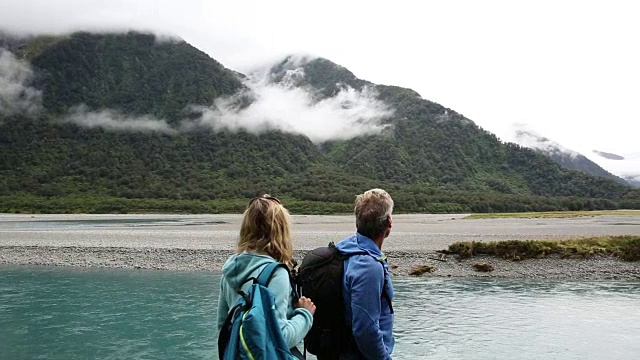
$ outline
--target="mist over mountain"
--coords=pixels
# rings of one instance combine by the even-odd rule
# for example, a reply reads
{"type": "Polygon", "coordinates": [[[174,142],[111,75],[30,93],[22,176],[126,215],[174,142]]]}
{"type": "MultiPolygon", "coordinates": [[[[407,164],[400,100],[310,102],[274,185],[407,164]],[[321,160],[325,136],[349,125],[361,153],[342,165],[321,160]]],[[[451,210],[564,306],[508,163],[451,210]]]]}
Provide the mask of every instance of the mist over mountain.
{"type": "Polygon", "coordinates": [[[591,157],[593,161],[615,173],[625,179],[635,187],[637,187],[640,183],[640,153],[631,153],[620,155],[594,150],[593,152],[594,156],[591,157]]]}
{"type": "MultiPolygon", "coordinates": [[[[566,148],[558,143],[536,133],[532,130],[519,126],[515,131],[515,142],[521,145],[535,150],[550,157],[555,162],[566,169],[580,171],[595,176],[613,180],[622,184],[629,184],[626,180],[607,171],[597,164],[585,156],[575,151],[566,148]]],[[[616,156],[612,154],[606,154],[610,156],[616,156]]]]}
{"type": "Polygon", "coordinates": [[[594,153],[606,159],[613,160],[625,160],[625,157],[623,156],[618,155],[606,152],[599,151],[597,150],[593,150],[593,154],[594,153]]]}
{"type": "Polygon", "coordinates": [[[342,140],[364,135],[379,134],[386,126],[381,123],[393,114],[393,110],[386,104],[378,99],[376,89],[372,86],[356,88],[346,84],[333,84],[336,88],[328,95],[323,93],[324,89],[317,89],[306,83],[307,74],[304,65],[323,60],[311,58],[290,56],[282,62],[271,67],[265,67],[242,77],[243,83],[247,89],[232,96],[217,98],[212,107],[199,109],[202,113],[197,123],[218,130],[222,129],[235,130],[243,129],[256,134],[269,129],[305,135],[315,143],[321,143],[328,140],[342,140]]]}
{"type": "Polygon", "coordinates": [[[516,144],[503,142],[453,110],[425,99],[411,89],[375,84],[358,78],[349,70],[326,59],[294,55],[246,74],[236,73],[180,39],[160,40],[153,35],[130,32],[103,34],[77,33],[56,37],[48,36],[0,42],[10,55],[0,63],[3,69],[0,78],[17,85],[21,95],[2,95],[4,109],[25,109],[19,105],[23,99],[40,105],[36,114],[25,110],[0,112],[0,211],[62,211],[82,211],[97,212],[159,210],[157,200],[173,211],[229,211],[215,206],[229,201],[253,197],[258,192],[267,192],[290,199],[293,210],[309,212],[348,211],[354,195],[371,187],[383,187],[393,193],[398,211],[427,212],[467,212],[640,207],[640,194],[611,176],[604,178],[566,170],[545,156],[516,144]]]}
{"type": "Polygon", "coordinates": [[[41,91],[30,85],[33,78],[33,72],[28,62],[17,59],[14,54],[7,50],[0,47],[0,115],[8,116],[19,115],[23,115],[32,117],[38,114],[42,106],[41,91]]]}
{"type": "Polygon", "coordinates": [[[622,155],[596,150],[580,152],[567,148],[554,141],[547,138],[539,134],[522,124],[514,124],[514,135],[512,141],[522,146],[533,149],[548,156],[554,161],[566,169],[581,171],[596,176],[604,178],[608,178],[621,183],[630,185],[636,188],[640,187],[640,153],[633,153],[622,155]]]}

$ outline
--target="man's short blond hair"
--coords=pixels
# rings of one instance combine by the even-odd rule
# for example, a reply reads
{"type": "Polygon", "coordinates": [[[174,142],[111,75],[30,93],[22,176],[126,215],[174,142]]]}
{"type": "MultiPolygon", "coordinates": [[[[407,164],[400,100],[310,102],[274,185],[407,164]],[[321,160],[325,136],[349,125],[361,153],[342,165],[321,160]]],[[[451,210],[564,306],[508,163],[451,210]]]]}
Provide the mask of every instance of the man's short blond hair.
{"type": "Polygon", "coordinates": [[[354,211],[356,219],[356,223],[357,231],[361,234],[371,238],[381,233],[387,227],[387,219],[393,212],[394,203],[390,195],[384,190],[375,188],[367,191],[361,194],[356,197],[354,211]]]}

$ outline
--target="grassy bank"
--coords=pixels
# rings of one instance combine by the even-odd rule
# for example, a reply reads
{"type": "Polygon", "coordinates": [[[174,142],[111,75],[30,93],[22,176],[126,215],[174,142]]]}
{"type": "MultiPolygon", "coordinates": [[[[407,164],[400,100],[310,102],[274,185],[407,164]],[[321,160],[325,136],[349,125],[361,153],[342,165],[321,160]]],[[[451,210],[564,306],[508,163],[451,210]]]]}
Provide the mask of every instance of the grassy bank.
{"type": "MultiPolygon", "coordinates": [[[[248,197],[203,200],[193,199],[155,198],[132,198],[116,197],[92,193],[61,196],[42,196],[25,193],[18,193],[11,195],[0,195],[0,213],[81,213],[104,214],[141,213],[209,214],[232,213],[243,213],[249,200],[248,197]]],[[[555,218],[606,215],[640,215],[640,210],[614,210],[568,211],[572,198],[521,197],[493,197],[502,195],[490,195],[486,198],[473,199],[468,196],[461,196],[451,199],[445,191],[441,195],[409,194],[401,191],[393,192],[396,205],[394,209],[395,213],[420,213],[424,214],[447,213],[457,214],[484,211],[492,211],[497,208],[505,211],[511,208],[515,211],[528,210],[547,210],[546,212],[480,213],[466,217],[472,219],[495,218],[555,218]],[[493,206],[479,206],[487,201],[491,202],[493,206]],[[420,196],[427,196],[417,201],[420,196]]],[[[279,196],[287,208],[294,214],[322,215],[331,214],[351,214],[353,210],[353,196],[341,200],[330,197],[303,199],[287,196],[279,196]]],[[[606,208],[610,204],[603,200],[600,204],[606,208]]]]}
{"type": "Polygon", "coordinates": [[[640,216],[640,210],[600,210],[598,211],[563,211],[541,212],[504,213],[493,213],[473,214],[466,217],[466,219],[482,219],[505,218],[569,218],[608,215],[619,215],[640,216]]]}
{"type": "MultiPolygon", "coordinates": [[[[58,214],[79,213],[96,214],[153,213],[204,214],[241,213],[246,209],[249,199],[224,199],[203,201],[199,200],[151,199],[133,199],[99,196],[90,195],[58,197],[43,197],[25,194],[11,196],[0,196],[0,213],[31,213],[58,214]]],[[[297,200],[282,198],[280,199],[292,214],[310,214],[308,215],[351,213],[354,205],[330,202],[297,200]]]]}
{"type": "Polygon", "coordinates": [[[640,261],[640,236],[617,236],[613,237],[601,237],[583,238],[560,241],[517,240],[493,242],[457,242],[449,246],[448,253],[456,254],[462,258],[485,255],[498,257],[511,260],[521,260],[545,257],[551,255],[559,255],[564,258],[587,258],[593,255],[599,254],[612,255],[626,261],[640,261]]]}

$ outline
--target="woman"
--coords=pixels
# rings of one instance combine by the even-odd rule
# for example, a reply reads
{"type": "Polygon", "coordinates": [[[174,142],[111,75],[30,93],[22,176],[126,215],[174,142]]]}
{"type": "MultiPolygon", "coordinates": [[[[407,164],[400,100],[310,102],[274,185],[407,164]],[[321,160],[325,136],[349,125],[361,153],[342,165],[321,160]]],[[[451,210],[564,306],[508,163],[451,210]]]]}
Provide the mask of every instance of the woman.
{"type": "MultiPolygon", "coordinates": [[[[236,304],[240,297],[237,291],[238,286],[251,277],[257,277],[262,269],[268,264],[274,262],[281,262],[293,269],[293,249],[291,237],[291,223],[288,211],[281,204],[279,200],[268,195],[263,195],[252,200],[244,214],[240,232],[240,237],[235,254],[230,257],[223,266],[217,317],[219,332],[230,309],[236,304]]],[[[302,297],[293,305],[293,292],[288,272],[283,268],[279,268],[274,274],[267,287],[274,293],[276,308],[276,315],[284,338],[288,345],[292,349],[300,344],[311,327],[315,310],[315,306],[309,298],[302,297]]],[[[243,285],[243,290],[247,291],[250,281],[243,285]]]]}

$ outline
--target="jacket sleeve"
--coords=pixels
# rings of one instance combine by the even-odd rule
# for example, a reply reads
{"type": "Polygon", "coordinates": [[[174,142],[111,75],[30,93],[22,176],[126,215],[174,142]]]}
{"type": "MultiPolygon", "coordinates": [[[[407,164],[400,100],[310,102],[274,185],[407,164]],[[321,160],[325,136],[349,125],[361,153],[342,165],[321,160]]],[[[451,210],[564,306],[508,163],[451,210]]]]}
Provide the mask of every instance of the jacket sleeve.
{"type": "Polygon", "coordinates": [[[228,313],[230,309],[227,303],[224,295],[225,293],[223,287],[224,277],[222,277],[220,284],[218,304],[217,309],[217,325],[218,333],[220,332],[221,328],[225,321],[227,317],[228,313]]]}
{"type": "Polygon", "coordinates": [[[299,308],[293,310],[292,301],[292,290],[288,272],[284,269],[277,269],[267,287],[273,292],[275,298],[276,314],[284,338],[287,343],[289,348],[296,346],[301,342],[312,326],[313,318],[312,314],[306,309],[299,308]]]}
{"type": "Polygon", "coordinates": [[[380,327],[379,321],[381,314],[381,299],[384,281],[384,270],[377,261],[369,256],[362,256],[356,255],[349,259],[349,267],[346,278],[347,286],[351,291],[352,332],[360,353],[367,359],[392,359],[383,341],[383,333],[380,327]]]}

